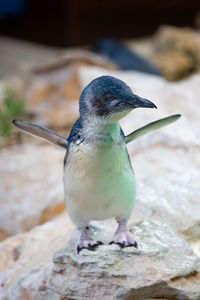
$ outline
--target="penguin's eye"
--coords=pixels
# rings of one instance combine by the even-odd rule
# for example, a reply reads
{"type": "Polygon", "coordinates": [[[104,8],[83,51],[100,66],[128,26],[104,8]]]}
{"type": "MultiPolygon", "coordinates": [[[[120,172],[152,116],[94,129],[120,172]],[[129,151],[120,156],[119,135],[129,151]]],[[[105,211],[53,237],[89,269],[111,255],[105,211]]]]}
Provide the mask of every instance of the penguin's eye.
{"type": "Polygon", "coordinates": [[[111,95],[106,95],[105,97],[106,101],[110,101],[115,100],[115,97],[111,95]]]}

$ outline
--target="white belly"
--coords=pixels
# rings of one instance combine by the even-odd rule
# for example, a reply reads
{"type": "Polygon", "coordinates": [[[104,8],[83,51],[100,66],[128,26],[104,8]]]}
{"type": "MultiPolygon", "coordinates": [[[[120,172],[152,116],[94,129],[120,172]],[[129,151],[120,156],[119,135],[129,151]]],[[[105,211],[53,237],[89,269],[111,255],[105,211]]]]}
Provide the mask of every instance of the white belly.
{"type": "Polygon", "coordinates": [[[118,145],[116,144],[110,145],[92,146],[83,142],[81,145],[71,144],[69,149],[67,161],[64,170],[64,185],[67,208],[69,214],[73,222],[79,226],[86,226],[91,220],[102,220],[114,217],[118,219],[128,219],[132,211],[135,199],[135,195],[136,191],[135,186],[134,174],[130,165],[126,151],[125,144],[118,145]]]}

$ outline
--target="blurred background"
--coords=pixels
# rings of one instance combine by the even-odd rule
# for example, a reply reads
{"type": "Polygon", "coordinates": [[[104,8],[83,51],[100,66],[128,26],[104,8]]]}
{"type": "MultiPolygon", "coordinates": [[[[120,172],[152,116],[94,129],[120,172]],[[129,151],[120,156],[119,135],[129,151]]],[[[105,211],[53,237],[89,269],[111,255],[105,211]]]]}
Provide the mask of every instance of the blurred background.
{"type": "Polygon", "coordinates": [[[125,81],[134,92],[151,100],[158,106],[159,110],[135,110],[120,123],[127,134],[149,122],[171,114],[180,113],[184,116],[176,123],[139,140],[129,146],[129,151],[138,181],[138,204],[134,212],[134,221],[149,217],[164,220],[182,234],[188,233],[188,237],[200,220],[199,153],[200,138],[199,121],[200,69],[200,1],[196,0],[123,0],[98,1],[86,0],[82,1],[74,0],[0,0],[0,240],[22,233],[61,215],[66,211],[63,194],[62,175],[64,152],[42,141],[17,131],[12,124],[12,120],[17,118],[40,124],[50,128],[62,135],[67,136],[73,124],[78,117],[78,99],[83,88],[93,79],[102,75],[112,75],[125,81]]]}
{"type": "Polygon", "coordinates": [[[40,0],[1,0],[0,9],[0,34],[50,46],[60,47],[83,46],[91,44],[97,40],[103,38],[129,39],[145,37],[154,33],[161,24],[168,24],[181,27],[188,26],[195,28],[199,25],[199,16],[200,4],[198,0],[176,0],[172,1],[164,0],[160,1],[154,0],[137,0],[133,1],[129,0],[94,1],[88,0],[83,1],[73,0],[61,0],[55,1],[51,0],[38,1],[40,0]]]}

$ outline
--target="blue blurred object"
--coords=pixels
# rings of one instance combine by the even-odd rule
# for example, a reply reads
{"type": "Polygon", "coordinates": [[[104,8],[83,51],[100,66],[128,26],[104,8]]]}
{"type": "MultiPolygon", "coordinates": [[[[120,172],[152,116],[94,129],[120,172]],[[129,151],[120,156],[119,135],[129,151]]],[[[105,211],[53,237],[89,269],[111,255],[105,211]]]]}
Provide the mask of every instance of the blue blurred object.
{"type": "Polygon", "coordinates": [[[154,64],[147,59],[132,51],[119,42],[111,39],[103,39],[96,42],[93,48],[94,51],[108,58],[114,62],[123,70],[132,70],[139,71],[156,75],[162,76],[161,72],[160,71],[154,64]]]}
{"type": "Polygon", "coordinates": [[[26,0],[0,0],[0,18],[1,18],[13,17],[19,15],[23,13],[25,9],[25,4],[26,0]]]}

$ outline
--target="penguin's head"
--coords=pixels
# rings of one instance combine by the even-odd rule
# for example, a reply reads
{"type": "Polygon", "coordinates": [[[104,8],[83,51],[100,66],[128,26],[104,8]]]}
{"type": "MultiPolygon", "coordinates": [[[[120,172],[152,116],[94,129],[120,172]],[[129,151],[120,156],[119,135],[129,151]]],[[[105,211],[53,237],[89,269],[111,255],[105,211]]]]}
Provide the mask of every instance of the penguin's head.
{"type": "Polygon", "coordinates": [[[139,107],[154,108],[158,108],[152,102],[146,99],[140,97],[134,94],[127,84],[123,82],[123,81],[111,76],[102,76],[93,80],[90,84],[86,86],[82,93],[80,97],[80,117],[88,116],[101,118],[106,119],[109,121],[117,121],[122,118],[132,110],[139,107]]]}

